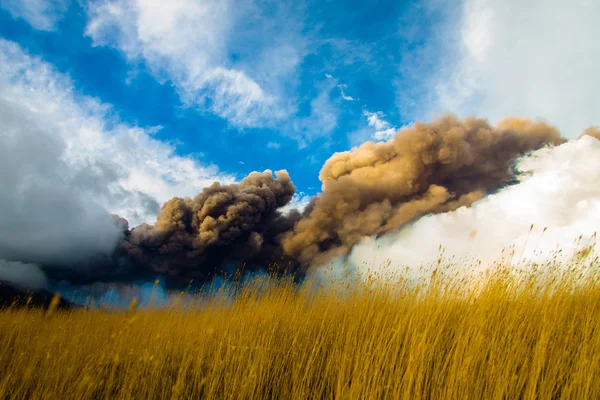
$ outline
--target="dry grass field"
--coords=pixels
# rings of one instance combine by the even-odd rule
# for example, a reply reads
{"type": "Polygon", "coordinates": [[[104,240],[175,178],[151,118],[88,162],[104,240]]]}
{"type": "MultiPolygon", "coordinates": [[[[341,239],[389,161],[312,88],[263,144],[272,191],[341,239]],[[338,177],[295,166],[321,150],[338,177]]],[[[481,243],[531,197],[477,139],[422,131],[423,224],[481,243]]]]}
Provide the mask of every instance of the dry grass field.
{"type": "Polygon", "coordinates": [[[418,286],[389,281],[389,285],[373,284],[374,277],[367,277],[364,284],[339,283],[316,289],[306,284],[299,289],[284,279],[266,289],[257,290],[255,284],[244,287],[232,301],[220,296],[193,300],[188,296],[175,296],[171,307],[137,309],[134,303],[129,310],[113,311],[86,309],[73,311],[12,309],[0,312],[0,397],[20,399],[181,399],[185,398],[230,399],[366,399],[375,398],[408,399],[550,399],[555,398],[600,399],[600,283],[596,259],[566,267],[539,266],[550,273],[531,272],[516,275],[501,269],[476,285],[468,280],[437,275],[418,286]]]}

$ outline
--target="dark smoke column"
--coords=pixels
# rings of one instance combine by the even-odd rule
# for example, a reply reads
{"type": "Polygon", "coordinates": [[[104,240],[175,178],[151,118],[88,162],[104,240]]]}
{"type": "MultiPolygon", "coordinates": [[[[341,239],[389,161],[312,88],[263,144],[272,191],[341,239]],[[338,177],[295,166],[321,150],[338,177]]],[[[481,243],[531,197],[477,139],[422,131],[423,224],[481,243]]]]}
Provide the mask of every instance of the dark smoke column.
{"type": "Polygon", "coordinates": [[[426,214],[450,211],[464,205],[468,205],[514,180],[513,161],[518,157],[548,144],[555,145],[564,142],[557,130],[548,124],[519,118],[507,118],[493,128],[485,119],[468,118],[460,120],[450,115],[429,123],[415,123],[413,127],[401,129],[395,138],[385,143],[368,142],[352,151],[334,154],[326,163],[320,173],[323,192],[312,202],[309,215],[297,223],[293,231],[284,236],[283,245],[285,253],[303,263],[322,265],[336,257],[347,254],[353,245],[365,236],[384,233],[402,226],[426,214]]]}
{"type": "Polygon", "coordinates": [[[194,198],[172,198],[163,205],[154,226],[145,224],[133,229],[120,245],[120,249],[139,266],[150,269],[159,274],[204,280],[220,266],[231,264],[236,268],[243,263],[251,263],[264,267],[276,257],[282,255],[277,243],[279,234],[290,229],[298,217],[297,212],[285,217],[276,210],[286,205],[292,199],[295,189],[286,170],[277,171],[275,178],[269,169],[262,173],[253,172],[238,184],[222,185],[217,182],[206,188],[194,198]]]}

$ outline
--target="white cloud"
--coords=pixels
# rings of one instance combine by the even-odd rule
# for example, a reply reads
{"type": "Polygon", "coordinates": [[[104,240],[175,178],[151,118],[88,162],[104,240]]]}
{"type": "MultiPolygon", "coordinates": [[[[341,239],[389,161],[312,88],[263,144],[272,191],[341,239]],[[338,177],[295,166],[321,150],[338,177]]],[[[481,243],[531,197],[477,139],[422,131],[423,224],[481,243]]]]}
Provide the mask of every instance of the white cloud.
{"type": "MultiPolygon", "coordinates": [[[[343,100],[350,101],[356,101],[360,99],[356,99],[349,95],[347,95],[345,91],[348,87],[348,85],[341,83],[336,85],[340,91],[341,96],[343,100]]],[[[329,80],[335,81],[336,82],[340,82],[337,78],[332,75],[328,73],[325,73],[325,77],[329,80]]]]}
{"type": "Polygon", "coordinates": [[[384,141],[393,138],[397,131],[397,129],[388,122],[383,119],[386,116],[381,111],[377,112],[370,112],[366,110],[362,114],[367,117],[368,123],[369,126],[375,129],[375,132],[371,133],[371,137],[373,140],[384,141]]]}
{"type": "Polygon", "coordinates": [[[38,30],[44,30],[48,31],[54,29],[57,22],[61,19],[68,8],[71,0],[0,0],[0,7],[5,9],[10,13],[13,18],[21,18],[38,30]]]}
{"type": "Polygon", "coordinates": [[[65,243],[79,244],[91,238],[98,242],[95,246],[105,248],[111,247],[111,223],[104,220],[105,210],[125,216],[133,226],[143,222],[152,223],[159,205],[173,196],[193,196],[216,180],[232,182],[235,178],[221,173],[213,166],[204,166],[192,158],[177,156],[172,145],[161,142],[152,136],[158,128],[145,129],[125,124],[118,120],[110,106],[90,97],[78,94],[69,77],[59,73],[51,66],[38,58],[27,55],[17,44],[0,39],[0,179],[2,190],[0,197],[0,252],[8,247],[15,249],[24,236],[19,237],[15,232],[24,232],[41,242],[47,242],[58,253],[65,250],[65,243]],[[105,243],[98,239],[100,229],[106,230],[105,243]],[[82,238],[82,229],[87,231],[82,238]]]}
{"type": "Polygon", "coordinates": [[[448,111],[462,115],[476,114],[494,121],[509,115],[519,115],[534,118],[540,117],[558,126],[566,137],[576,137],[586,126],[598,124],[597,89],[600,85],[598,70],[600,55],[596,38],[600,36],[600,2],[581,0],[566,2],[559,0],[535,0],[524,2],[516,0],[464,0],[458,25],[448,25],[448,32],[442,36],[448,39],[440,48],[442,54],[439,72],[430,83],[437,97],[424,107],[427,113],[439,113],[448,111]]]}
{"type": "Polygon", "coordinates": [[[285,214],[293,210],[298,210],[299,212],[303,212],[310,202],[312,196],[308,195],[303,192],[296,192],[293,197],[291,201],[285,206],[280,209],[281,212],[285,214]]]}
{"type": "Polygon", "coordinates": [[[143,0],[92,0],[87,5],[89,19],[85,33],[92,38],[94,45],[105,45],[117,48],[131,61],[144,61],[159,81],[171,80],[186,105],[210,111],[229,121],[233,125],[240,128],[270,126],[282,121],[294,111],[296,106],[288,94],[296,79],[295,73],[306,51],[304,42],[297,27],[281,5],[277,4],[264,8],[249,1],[217,0],[198,1],[194,0],[165,1],[143,0]],[[261,19],[261,15],[268,8],[277,15],[257,24],[250,22],[261,19]],[[230,57],[238,51],[250,53],[237,62],[230,57]]]}
{"type": "Polygon", "coordinates": [[[270,149],[279,149],[281,146],[281,144],[277,142],[268,142],[267,147],[270,149]]]}
{"type": "Polygon", "coordinates": [[[356,101],[359,100],[352,97],[353,96],[348,95],[345,93],[345,89],[347,89],[347,85],[345,84],[339,84],[338,87],[340,90],[341,95],[344,100],[349,101],[356,101]]]}
{"type": "Polygon", "coordinates": [[[182,96],[183,100],[189,103],[204,104],[209,101],[211,111],[237,125],[244,126],[260,126],[261,121],[265,118],[274,102],[273,97],[264,93],[263,89],[243,72],[219,67],[206,70],[203,75],[194,81],[188,81],[186,88],[197,88],[197,90],[184,92],[182,96]]]}
{"type": "Polygon", "coordinates": [[[388,128],[390,125],[388,122],[381,119],[385,116],[382,112],[375,112],[375,113],[367,111],[364,111],[364,115],[367,117],[369,126],[373,127],[378,131],[388,128]]]}

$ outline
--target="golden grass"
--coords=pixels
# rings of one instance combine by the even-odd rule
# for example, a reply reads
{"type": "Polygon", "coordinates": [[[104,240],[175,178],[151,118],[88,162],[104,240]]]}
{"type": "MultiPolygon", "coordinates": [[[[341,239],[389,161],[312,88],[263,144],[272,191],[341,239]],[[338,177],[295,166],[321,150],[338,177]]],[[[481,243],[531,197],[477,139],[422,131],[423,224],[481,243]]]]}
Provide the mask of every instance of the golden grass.
{"type": "Polygon", "coordinates": [[[284,280],[261,294],[246,288],[233,303],[216,299],[191,306],[148,310],[135,307],[119,312],[92,310],[45,313],[39,310],[9,310],[0,313],[0,398],[45,399],[163,398],[308,399],[326,398],[347,399],[385,398],[412,399],[503,399],[600,398],[600,286],[594,263],[543,276],[537,273],[517,278],[501,270],[476,288],[459,279],[436,279],[424,287],[358,285],[315,290],[307,286],[300,290],[284,280]],[[582,277],[581,267],[588,268],[582,277]]]}

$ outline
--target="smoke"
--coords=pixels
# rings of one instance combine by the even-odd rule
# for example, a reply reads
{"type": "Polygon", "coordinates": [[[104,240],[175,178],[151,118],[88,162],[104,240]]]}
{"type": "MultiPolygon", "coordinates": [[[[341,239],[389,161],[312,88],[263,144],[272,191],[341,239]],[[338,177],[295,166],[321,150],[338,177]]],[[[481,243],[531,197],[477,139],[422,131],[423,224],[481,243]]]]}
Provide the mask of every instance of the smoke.
{"type": "Polygon", "coordinates": [[[310,200],[303,212],[288,210],[296,190],[287,171],[254,172],[236,184],[211,184],[194,197],[175,197],[163,204],[154,225],[143,224],[131,229],[127,220],[103,210],[82,184],[86,177],[74,176],[63,160],[66,143],[38,128],[17,108],[3,114],[0,154],[0,183],[7,189],[0,196],[0,259],[7,260],[0,269],[0,278],[39,287],[49,287],[100,298],[117,293],[119,298],[146,297],[156,277],[161,278],[161,291],[211,281],[216,275],[237,274],[240,280],[260,271],[286,271],[301,279],[309,268],[346,258],[355,269],[360,269],[359,260],[377,255],[372,246],[382,246],[392,260],[413,265],[436,253],[442,238],[446,238],[451,250],[475,246],[486,256],[496,253],[497,247],[511,241],[524,224],[549,224],[580,207],[575,199],[590,197],[595,174],[570,176],[574,159],[596,159],[598,128],[589,128],[578,142],[566,143],[557,130],[547,123],[511,117],[492,127],[486,119],[446,117],[427,123],[418,123],[399,131],[393,139],[384,143],[368,142],[347,152],[334,154],[321,169],[322,193],[310,200]],[[545,196],[551,186],[554,208],[526,207],[525,197],[506,200],[516,212],[495,205],[510,189],[494,194],[504,187],[516,184],[515,188],[528,187],[527,196],[545,196]],[[566,168],[563,178],[551,181],[558,168],[566,168]],[[18,155],[36,153],[24,160],[18,155]],[[580,187],[569,189],[577,181],[580,187]]]}
{"type": "Polygon", "coordinates": [[[589,135],[585,135],[580,138],[553,148],[541,149],[520,160],[517,165],[519,183],[474,203],[471,207],[462,207],[454,211],[424,217],[395,233],[390,233],[378,238],[372,236],[361,240],[346,258],[336,260],[334,267],[339,272],[346,263],[346,270],[363,276],[373,273],[385,278],[400,273],[409,278],[421,278],[435,267],[442,247],[445,260],[458,264],[462,274],[466,274],[473,265],[481,271],[500,259],[515,268],[533,263],[564,262],[570,260],[582,250],[593,245],[600,223],[600,142],[589,135]]]}
{"type": "Polygon", "coordinates": [[[154,226],[144,224],[126,233],[126,238],[119,244],[119,251],[139,268],[169,277],[169,281],[180,285],[191,279],[205,281],[220,271],[233,274],[245,269],[254,270],[277,264],[279,270],[285,269],[302,277],[308,266],[318,266],[335,257],[346,255],[354,245],[366,236],[384,234],[430,213],[442,213],[468,205],[507,184],[514,183],[514,162],[516,158],[545,145],[554,145],[564,142],[557,130],[548,124],[516,118],[506,119],[493,128],[486,120],[471,118],[460,120],[449,115],[431,123],[418,123],[399,132],[394,139],[386,143],[368,143],[349,152],[335,154],[325,164],[320,175],[324,191],[309,203],[303,214],[281,212],[293,197],[295,190],[287,171],[278,171],[275,179],[270,171],[252,173],[238,184],[225,185],[213,184],[194,198],[173,198],[163,205],[154,226]]]}
{"type": "Polygon", "coordinates": [[[282,244],[286,253],[304,263],[320,265],[349,252],[353,246],[366,236],[384,234],[430,213],[444,213],[472,203],[514,181],[513,163],[516,158],[545,145],[556,145],[564,142],[557,130],[546,123],[517,118],[507,118],[493,128],[485,119],[468,118],[460,120],[452,116],[446,116],[430,123],[416,123],[411,127],[400,130],[393,140],[383,143],[368,142],[348,152],[334,154],[325,164],[320,173],[323,191],[308,208],[310,215],[298,222],[293,231],[286,235],[282,244]]]}
{"type": "Polygon", "coordinates": [[[591,126],[584,130],[584,131],[580,137],[587,136],[585,135],[590,136],[596,139],[600,140],[600,126],[591,126]]]}
{"type": "Polygon", "coordinates": [[[282,213],[278,211],[291,201],[295,190],[288,173],[284,170],[273,173],[269,170],[262,173],[253,172],[238,184],[222,185],[217,182],[206,188],[194,198],[173,198],[162,206],[155,225],[144,224],[133,229],[120,244],[118,249],[137,264],[162,275],[206,280],[226,264],[233,264],[232,273],[246,263],[248,268],[261,267],[283,257],[278,241],[281,234],[290,230],[300,217],[298,212],[282,213]]]}

